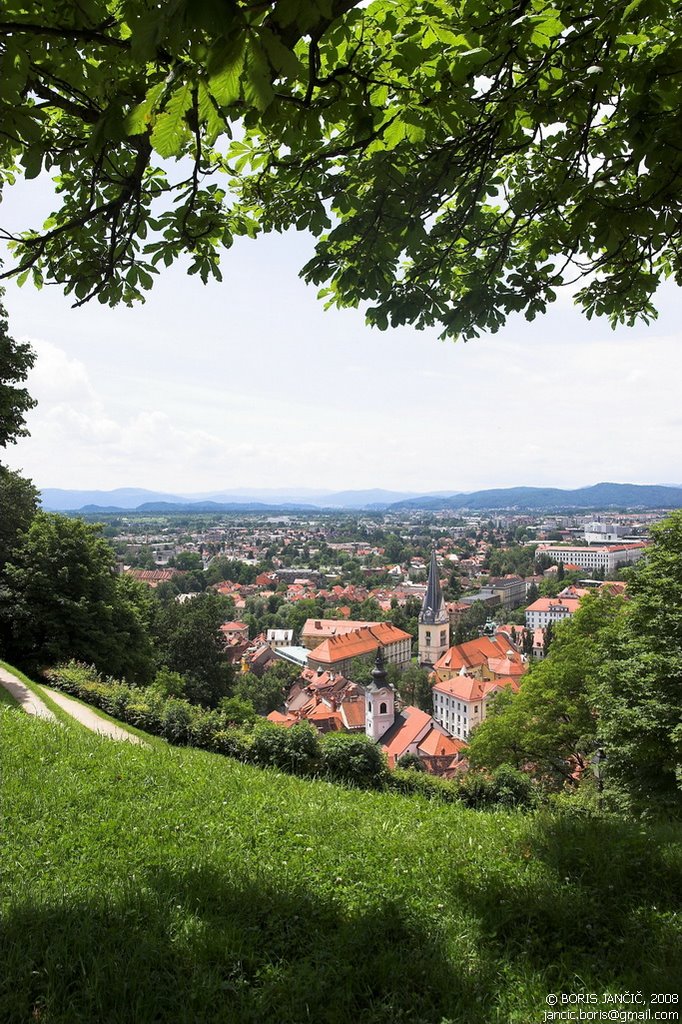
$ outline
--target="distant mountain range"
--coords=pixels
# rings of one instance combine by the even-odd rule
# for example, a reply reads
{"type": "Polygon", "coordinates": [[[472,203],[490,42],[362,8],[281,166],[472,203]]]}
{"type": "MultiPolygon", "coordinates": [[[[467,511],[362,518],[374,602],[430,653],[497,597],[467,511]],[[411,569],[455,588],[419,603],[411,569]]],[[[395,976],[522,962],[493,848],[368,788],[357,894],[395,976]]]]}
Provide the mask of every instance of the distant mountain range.
{"type": "Polygon", "coordinates": [[[92,514],[109,514],[135,511],[153,513],[186,512],[298,512],[338,509],[362,511],[457,510],[483,511],[504,509],[546,511],[581,509],[646,509],[682,507],[682,487],[610,483],[601,483],[588,487],[570,490],[555,488],[520,487],[463,492],[432,492],[423,495],[377,489],[330,492],[301,489],[237,489],[232,491],[177,495],[136,488],[123,488],[107,491],[44,489],[41,494],[43,507],[49,511],[76,511],[92,514]]]}

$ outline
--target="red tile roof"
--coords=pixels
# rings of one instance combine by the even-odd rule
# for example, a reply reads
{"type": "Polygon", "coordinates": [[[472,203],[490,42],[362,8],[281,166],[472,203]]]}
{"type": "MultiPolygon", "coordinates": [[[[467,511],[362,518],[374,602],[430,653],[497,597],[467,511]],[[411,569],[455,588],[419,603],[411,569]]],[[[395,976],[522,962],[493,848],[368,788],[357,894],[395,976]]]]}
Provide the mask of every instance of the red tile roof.
{"type": "Polygon", "coordinates": [[[338,662],[369,654],[380,646],[385,646],[403,640],[412,639],[409,634],[390,623],[384,622],[371,626],[353,630],[348,633],[331,637],[324,641],[310,653],[310,661],[332,665],[338,662]]]}
{"type": "Polygon", "coordinates": [[[390,763],[399,758],[429,725],[433,720],[431,715],[413,706],[407,706],[397,715],[394,723],[379,741],[382,748],[388,755],[390,763]]]}
{"type": "Polygon", "coordinates": [[[454,756],[466,746],[461,740],[456,740],[440,732],[433,727],[421,741],[420,739],[418,748],[419,752],[429,756],[454,756]]]}

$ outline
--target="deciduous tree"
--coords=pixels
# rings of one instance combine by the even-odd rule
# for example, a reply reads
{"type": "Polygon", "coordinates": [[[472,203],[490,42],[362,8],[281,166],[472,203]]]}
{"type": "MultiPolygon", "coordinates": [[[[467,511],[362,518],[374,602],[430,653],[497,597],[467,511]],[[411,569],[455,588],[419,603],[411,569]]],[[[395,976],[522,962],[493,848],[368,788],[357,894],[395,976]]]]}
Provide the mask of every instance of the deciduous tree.
{"type": "Polygon", "coordinates": [[[36,667],[74,659],[92,664],[105,673],[134,682],[148,680],[153,672],[151,645],[136,604],[124,590],[115,572],[115,557],[112,547],[101,538],[99,526],[76,519],[38,512],[33,520],[22,542],[14,551],[4,570],[5,587],[0,597],[0,616],[9,655],[20,663],[36,667]]]}
{"type": "Polygon", "coordinates": [[[150,287],[159,268],[189,254],[190,273],[220,276],[218,254],[238,236],[293,227],[311,232],[318,244],[302,275],[322,288],[328,303],[351,306],[369,302],[368,321],[381,327],[409,323],[467,337],[498,329],[513,311],[531,318],[544,311],[562,284],[579,282],[576,300],[589,317],[599,313],[628,323],[655,315],[651,299],[661,279],[682,280],[679,240],[682,209],[682,153],[679,146],[682,56],[675,5],[658,0],[578,0],[553,6],[546,0],[266,0],[262,3],[183,0],[160,5],[138,0],[90,0],[77,4],[4,0],[0,25],[0,177],[7,187],[19,173],[58,175],[58,201],[48,222],[6,235],[14,247],[14,263],[6,273],[61,284],[77,301],[132,302],[150,287]]]}
{"type": "Polygon", "coordinates": [[[10,336],[6,313],[1,301],[5,290],[0,288],[0,449],[16,442],[18,438],[28,434],[25,421],[25,415],[36,403],[29,394],[26,388],[20,386],[26,379],[35,361],[35,353],[27,343],[18,343],[10,336]]]}

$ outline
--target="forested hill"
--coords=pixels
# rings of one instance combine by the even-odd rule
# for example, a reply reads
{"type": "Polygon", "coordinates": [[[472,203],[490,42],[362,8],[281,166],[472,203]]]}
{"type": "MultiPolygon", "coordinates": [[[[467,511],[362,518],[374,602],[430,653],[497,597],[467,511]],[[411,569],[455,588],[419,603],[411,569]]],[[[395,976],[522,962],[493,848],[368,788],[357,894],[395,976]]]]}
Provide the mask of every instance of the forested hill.
{"type": "Polygon", "coordinates": [[[551,510],[584,508],[589,509],[624,508],[682,508],[682,487],[610,483],[599,483],[592,486],[571,490],[552,488],[520,487],[483,490],[466,494],[456,494],[449,497],[425,497],[407,500],[392,505],[391,509],[425,509],[429,510],[466,508],[474,510],[512,508],[551,510]]]}
{"type": "Polygon", "coordinates": [[[153,513],[188,512],[304,512],[322,510],[382,511],[459,509],[486,510],[511,508],[538,510],[630,508],[635,509],[672,509],[682,507],[682,487],[610,483],[599,483],[592,486],[571,490],[557,488],[519,487],[481,490],[469,493],[446,491],[419,496],[407,495],[395,502],[395,491],[348,491],[313,496],[293,489],[286,495],[273,493],[272,499],[255,499],[247,494],[227,493],[210,497],[170,495],[130,488],[95,492],[46,489],[41,492],[43,507],[49,511],[69,510],[91,514],[129,512],[153,513]]]}

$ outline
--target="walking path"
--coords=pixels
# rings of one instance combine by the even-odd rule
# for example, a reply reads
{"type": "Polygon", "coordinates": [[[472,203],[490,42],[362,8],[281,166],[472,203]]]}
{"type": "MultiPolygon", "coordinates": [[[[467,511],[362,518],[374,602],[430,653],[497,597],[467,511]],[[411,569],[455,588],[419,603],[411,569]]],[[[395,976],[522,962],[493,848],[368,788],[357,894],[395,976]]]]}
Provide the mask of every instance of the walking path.
{"type": "Polygon", "coordinates": [[[87,728],[98,734],[116,740],[125,741],[147,746],[141,738],[125,730],[104,718],[100,717],[95,711],[60,692],[44,686],[45,691],[54,702],[71,716],[87,728]]]}
{"type": "MultiPolygon", "coordinates": [[[[58,691],[43,686],[43,688],[51,700],[85,727],[98,734],[119,741],[126,741],[147,746],[140,737],[99,716],[95,711],[58,691]]],[[[51,720],[56,721],[56,717],[43,701],[15,676],[0,667],[0,684],[7,689],[27,713],[51,720]]]]}
{"type": "Polygon", "coordinates": [[[16,700],[26,713],[48,720],[57,721],[56,717],[43,701],[38,697],[20,680],[0,666],[0,683],[16,700]]]}

